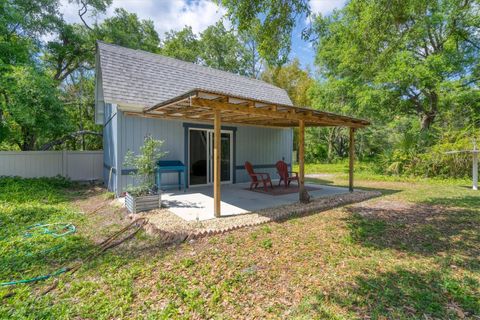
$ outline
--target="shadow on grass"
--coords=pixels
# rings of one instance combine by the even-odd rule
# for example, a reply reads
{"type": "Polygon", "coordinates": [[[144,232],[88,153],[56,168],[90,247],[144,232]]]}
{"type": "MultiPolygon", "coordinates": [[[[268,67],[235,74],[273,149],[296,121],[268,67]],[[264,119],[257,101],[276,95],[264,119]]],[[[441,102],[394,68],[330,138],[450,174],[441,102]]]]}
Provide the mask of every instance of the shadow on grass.
{"type": "Polygon", "coordinates": [[[413,271],[400,268],[396,270],[372,275],[364,275],[355,277],[354,284],[332,288],[327,292],[319,293],[302,305],[301,313],[320,314],[326,317],[335,317],[332,306],[338,306],[349,311],[357,316],[375,319],[385,319],[423,318],[427,315],[440,318],[461,318],[480,313],[480,302],[477,290],[479,283],[474,279],[467,277],[460,279],[454,278],[446,272],[434,271],[413,271]]]}
{"type": "Polygon", "coordinates": [[[63,178],[46,178],[24,179],[16,177],[0,177],[0,201],[2,201],[6,204],[21,204],[28,203],[28,204],[37,202],[43,204],[57,204],[68,200],[66,196],[68,189],[77,184],[75,184],[68,180],[63,178]]]}
{"type": "Polygon", "coordinates": [[[78,234],[71,234],[64,237],[55,237],[44,233],[43,229],[27,229],[36,224],[45,224],[59,222],[68,222],[72,217],[72,213],[53,206],[26,205],[18,205],[9,210],[3,218],[0,239],[0,282],[4,282],[30,278],[48,274],[82,257],[93,248],[93,242],[78,234]],[[63,221],[63,217],[68,220],[63,221]]]}
{"type": "Polygon", "coordinates": [[[424,204],[410,204],[384,201],[370,206],[352,206],[346,209],[352,214],[345,219],[349,230],[348,241],[370,247],[381,249],[391,249],[429,256],[434,256],[445,265],[453,264],[473,270],[480,270],[480,212],[424,204]]]}
{"type": "Polygon", "coordinates": [[[477,191],[479,195],[473,196],[475,195],[467,195],[459,197],[439,197],[431,198],[423,202],[423,204],[432,205],[439,205],[449,207],[454,207],[466,209],[480,209],[480,192],[477,191]]]}
{"type": "MultiPolygon", "coordinates": [[[[360,187],[355,186],[353,190],[374,191],[378,191],[382,193],[382,195],[389,195],[401,192],[404,190],[392,189],[378,188],[362,187],[364,186],[360,187]]],[[[304,180],[308,183],[321,184],[331,185],[337,187],[345,188],[349,188],[349,186],[345,184],[336,184],[332,181],[315,178],[307,178],[304,180]]]]}
{"type": "Polygon", "coordinates": [[[42,223],[47,223],[48,221],[52,221],[52,217],[60,218],[63,211],[57,207],[48,205],[39,205],[34,204],[30,205],[14,205],[5,212],[5,214],[0,215],[0,222],[3,224],[0,232],[0,238],[4,238],[8,235],[19,233],[23,231],[26,228],[35,224],[42,223]]]}
{"type": "MultiPolygon", "coordinates": [[[[74,223],[78,228],[84,221],[82,215],[68,207],[69,193],[73,191],[79,192],[80,188],[66,179],[55,178],[33,179],[25,179],[5,177],[0,177],[0,282],[27,279],[44,275],[51,273],[63,267],[84,256],[93,246],[92,242],[78,233],[69,235],[65,237],[54,237],[46,233],[41,229],[28,229],[37,224],[62,223],[74,223]],[[32,236],[25,235],[28,231],[32,236]]],[[[20,286],[0,288],[8,290],[23,287],[21,286],[20,286]]]]}

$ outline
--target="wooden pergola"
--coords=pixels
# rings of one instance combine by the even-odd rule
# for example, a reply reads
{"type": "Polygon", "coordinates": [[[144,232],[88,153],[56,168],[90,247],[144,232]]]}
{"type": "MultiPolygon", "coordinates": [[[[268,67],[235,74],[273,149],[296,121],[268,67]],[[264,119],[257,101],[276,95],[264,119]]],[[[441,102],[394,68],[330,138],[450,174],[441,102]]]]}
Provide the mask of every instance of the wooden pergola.
{"type": "Polygon", "coordinates": [[[210,123],[214,124],[214,211],[216,218],[221,216],[220,169],[221,127],[223,123],[271,127],[299,127],[299,199],[303,202],[308,202],[309,197],[304,185],[305,180],[304,157],[305,127],[350,127],[349,164],[349,190],[353,192],[354,146],[354,136],[355,130],[370,125],[368,121],[307,108],[273,103],[251,99],[247,97],[233,96],[228,94],[199,89],[195,89],[177,97],[144,109],[143,113],[127,112],[128,115],[133,115],[166,119],[187,120],[210,123]]]}

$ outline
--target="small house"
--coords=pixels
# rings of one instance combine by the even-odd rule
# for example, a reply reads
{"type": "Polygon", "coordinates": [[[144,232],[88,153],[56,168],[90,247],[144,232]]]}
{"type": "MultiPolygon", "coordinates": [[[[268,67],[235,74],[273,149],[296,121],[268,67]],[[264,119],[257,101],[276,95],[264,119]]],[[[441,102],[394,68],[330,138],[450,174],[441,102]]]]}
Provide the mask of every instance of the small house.
{"type": "MultiPolygon", "coordinates": [[[[354,129],[368,125],[367,121],[294,106],[286,91],[266,82],[139,50],[130,49],[115,45],[97,42],[96,69],[95,116],[96,123],[103,125],[104,163],[104,180],[110,190],[120,195],[131,181],[129,174],[133,170],[122,165],[127,150],[137,152],[147,134],[164,141],[163,150],[168,152],[166,160],[179,160],[186,165],[187,186],[214,185],[216,201],[220,201],[220,184],[233,184],[250,180],[244,169],[245,160],[254,163],[254,168],[274,175],[275,162],[282,159],[288,164],[292,164],[293,127],[299,127],[301,144],[299,148],[300,162],[303,170],[303,134],[305,126],[345,126],[351,128],[352,142],[354,129]]],[[[165,177],[175,182],[176,176],[165,177]]]]}

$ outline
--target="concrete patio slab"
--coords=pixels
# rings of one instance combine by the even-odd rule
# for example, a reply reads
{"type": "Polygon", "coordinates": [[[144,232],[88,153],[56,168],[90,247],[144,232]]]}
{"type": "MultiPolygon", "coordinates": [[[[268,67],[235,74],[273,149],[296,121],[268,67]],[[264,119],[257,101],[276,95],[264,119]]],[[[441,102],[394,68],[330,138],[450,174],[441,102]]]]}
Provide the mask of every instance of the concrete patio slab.
{"type": "MultiPolygon", "coordinates": [[[[221,185],[221,208],[222,216],[231,216],[254,212],[268,208],[281,206],[294,203],[298,201],[298,194],[294,193],[281,195],[273,195],[247,190],[249,183],[238,183],[240,184],[221,185]]],[[[214,219],[213,196],[213,186],[203,186],[201,187],[191,187],[186,192],[169,190],[162,193],[162,206],[166,207],[170,211],[183,219],[187,221],[200,221],[214,219]]],[[[313,199],[348,193],[348,188],[337,187],[325,185],[310,184],[305,185],[320,189],[308,191],[313,199]]]]}

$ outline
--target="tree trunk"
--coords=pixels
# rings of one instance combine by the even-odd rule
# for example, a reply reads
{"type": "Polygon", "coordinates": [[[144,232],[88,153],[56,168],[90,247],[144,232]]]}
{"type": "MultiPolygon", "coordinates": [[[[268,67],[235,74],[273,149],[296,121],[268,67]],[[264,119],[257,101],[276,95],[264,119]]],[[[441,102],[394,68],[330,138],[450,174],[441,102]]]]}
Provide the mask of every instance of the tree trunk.
{"type": "Polygon", "coordinates": [[[334,148],[335,138],[335,128],[330,128],[328,136],[328,153],[327,158],[328,156],[328,162],[332,162],[334,156],[335,146],[334,148]]]}
{"type": "Polygon", "coordinates": [[[421,130],[424,131],[429,130],[434,121],[436,117],[436,111],[435,113],[429,112],[425,113],[421,116],[421,130]]]}
{"type": "Polygon", "coordinates": [[[32,134],[28,128],[22,128],[22,135],[23,141],[20,146],[21,150],[24,151],[29,151],[34,150],[36,139],[34,134],[32,134]]]}
{"type": "Polygon", "coordinates": [[[104,135],[100,132],[99,132],[88,130],[81,130],[79,131],[70,133],[58,139],[50,141],[51,142],[46,143],[39,148],[39,150],[45,151],[50,149],[55,146],[60,145],[67,141],[71,139],[75,142],[76,138],[80,136],[82,137],[85,135],[93,135],[101,137],[104,135]]]}
{"type": "Polygon", "coordinates": [[[429,110],[425,110],[421,115],[421,130],[424,131],[429,130],[437,115],[438,111],[438,96],[436,92],[434,91],[429,91],[425,93],[425,94],[429,101],[430,106],[429,110]]]}

